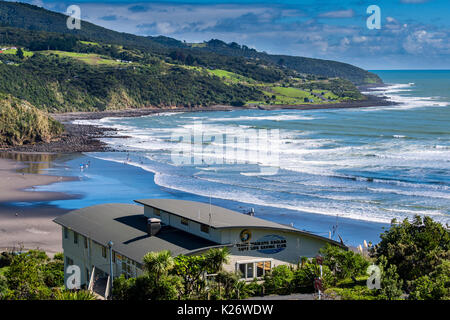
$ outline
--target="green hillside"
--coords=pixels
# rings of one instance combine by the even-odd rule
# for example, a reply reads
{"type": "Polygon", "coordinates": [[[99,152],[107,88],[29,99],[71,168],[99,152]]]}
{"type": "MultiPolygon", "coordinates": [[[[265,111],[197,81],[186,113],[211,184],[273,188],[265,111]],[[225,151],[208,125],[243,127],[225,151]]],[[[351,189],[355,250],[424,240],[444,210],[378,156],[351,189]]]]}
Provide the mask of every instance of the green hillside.
{"type": "Polygon", "coordinates": [[[324,77],[338,77],[352,81],[354,84],[381,83],[381,79],[376,75],[354,66],[334,61],[281,55],[271,55],[251,49],[246,46],[235,43],[227,44],[219,40],[214,39],[202,44],[186,44],[178,40],[163,36],[153,37],[145,37],[117,32],[83,21],[81,30],[69,30],[66,26],[66,16],[61,14],[49,11],[33,5],[0,1],[0,26],[7,26],[31,30],[37,30],[69,35],[87,40],[142,48],[151,53],[162,56],[166,56],[176,50],[182,52],[184,56],[190,55],[193,60],[200,60],[208,67],[225,69],[223,65],[234,65],[239,68],[230,67],[236,72],[248,76],[245,64],[257,58],[262,63],[286,69],[290,69],[301,73],[324,77]]]}
{"type": "Polygon", "coordinates": [[[245,57],[251,59],[259,59],[281,67],[291,69],[304,74],[308,74],[325,77],[338,77],[349,80],[356,84],[382,83],[382,80],[377,75],[352,65],[335,61],[293,56],[281,55],[271,55],[263,52],[259,52],[244,45],[240,45],[235,42],[228,44],[215,38],[202,44],[191,44],[191,47],[203,51],[208,51],[236,57],[245,57]]]}
{"type": "MultiPolygon", "coordinates": [[[[178,107],[194,108],[219,104],[236,106],[265,105],[270,104],[283,105],[336,103],[344,101],[366,99],[351,81],[358,83],[364,77],[369,81],[378,81],[365,71],[349,65],[314,59],[305,61],[309,72],[301,72],[282,63],[273,63],[266,55],[236,44],[225,44],[216,40],[197,45],[187,44],[168,37],[143,37],[116,32],[83,21],[81,30],[69,30],[66,26],[66,16],[31,5],[0,1],[0,45],[3,49],[0,53],[0,94],[7,99],[17,99],[27,101],[34,107],[45,112],[98,111],[132,108],[155,107],[159,108],[178,107]],[[263,58],[257,58],[236,52],[253,52],[263,58]]],[[[34,135],[30,133],[31,138],[9,139],[2,138],[2,143],[20,144],[26,141],[45,140],[49,135],[34,135]]],[[[1,125],[6,128],[5,121],[10,119],[3,118],[1,125]]]]}
{"type": "Polygon", "coordinates": [[[11,145],[19,145],[43,141],[48,141],[62,133],[63,129],[62,125],[57,122],[43,112],[39,110],[26,101],[15,98],[8,95],[0,95],[0,147],[11,145]]]}

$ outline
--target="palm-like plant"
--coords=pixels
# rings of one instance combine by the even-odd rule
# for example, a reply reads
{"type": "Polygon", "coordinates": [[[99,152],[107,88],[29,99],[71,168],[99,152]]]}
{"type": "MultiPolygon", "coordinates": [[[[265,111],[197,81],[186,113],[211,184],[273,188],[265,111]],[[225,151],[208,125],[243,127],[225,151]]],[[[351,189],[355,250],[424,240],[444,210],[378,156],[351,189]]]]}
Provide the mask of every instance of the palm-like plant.
{"type": "Polygon", "coordinates": [[[214,248],[209,250],[205,255],[205,256],[207,263],[208,268],[211,273],[216,273],[222,271],[223,265],[224,264],[228,263],[229,259],[230,251],[227,247],[222,247],[224,248],[214,248]]]}
{"type": "Polygon", "coordinates": [[[164,250],[159,252],[150,252],[145,255],[143,259],[144,268],[149,275],[154,275],[155,279],[155,282],[159,280],[162,275],[166,275],[174,266],[174,260],[169,250],[164,250]]]}

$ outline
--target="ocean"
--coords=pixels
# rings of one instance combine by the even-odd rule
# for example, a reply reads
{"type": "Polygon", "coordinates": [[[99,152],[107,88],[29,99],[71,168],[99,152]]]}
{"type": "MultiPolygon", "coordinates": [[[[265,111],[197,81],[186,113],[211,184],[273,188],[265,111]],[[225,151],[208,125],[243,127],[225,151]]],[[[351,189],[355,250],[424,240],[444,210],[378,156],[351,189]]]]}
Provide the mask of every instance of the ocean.
{"type": "Polygon", "coordinates": [[[412,71],[375,71],[387,85],[378,87],[372,94],[385,95],[398,105],[349,109],[297,110],[239,110],[227,112],[169,113],[132,118],[110,118],[77,121],[120,129],[117,135],[129,138],[108,138],[102,139],[118,152],[87,153],[83,156],[59,161],[46,172],[79,176],[81,180],[40,187],[35,190],[52,190],[80,194],[80,199],[56,201],[52,204],[68,208],[76,208],[103,202],[127,202],[139,198],[162,197],[179,198],[209,202],[242,212],[254,208],[257,216],[321,235],[336,238],[339,234],[347,244],[356,245],[364,240],[378,242],[379,235],[392,219],[402,220],[417,215],[428,216],[443,223],[450,223],[450,71],[434,70],[412,71]]]}

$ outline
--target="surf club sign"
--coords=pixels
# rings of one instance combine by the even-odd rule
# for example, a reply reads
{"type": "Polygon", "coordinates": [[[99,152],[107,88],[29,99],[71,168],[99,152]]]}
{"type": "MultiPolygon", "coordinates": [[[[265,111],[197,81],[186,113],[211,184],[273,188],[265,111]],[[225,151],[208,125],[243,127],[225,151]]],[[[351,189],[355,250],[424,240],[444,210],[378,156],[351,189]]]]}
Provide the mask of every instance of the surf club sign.
{"type": "Polygon", "coordinates": [[[240,237],[242,243],[236,244],[236,246],[239,252],[250,251],[256,251],[263,254],[275,254],[280,252],[286,249],[287,245],[287,240],[283,237],[279,235],[272,234],[264,236],[255,241],[251,241],[251,231],[247,229],[241,230],[240,237]]]}

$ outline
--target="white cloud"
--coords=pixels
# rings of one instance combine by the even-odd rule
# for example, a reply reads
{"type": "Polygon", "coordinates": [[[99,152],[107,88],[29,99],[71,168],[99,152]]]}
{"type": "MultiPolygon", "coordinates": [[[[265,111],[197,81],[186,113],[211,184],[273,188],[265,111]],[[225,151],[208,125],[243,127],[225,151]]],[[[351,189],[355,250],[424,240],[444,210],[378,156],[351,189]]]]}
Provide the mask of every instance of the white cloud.
{"type": "Polygon", "coordinates": [[[347,10],[331,11],[319,14],[319,17],[324,18],[352,18],[355,14],[355,13],[352,8],[347,10]]]}

